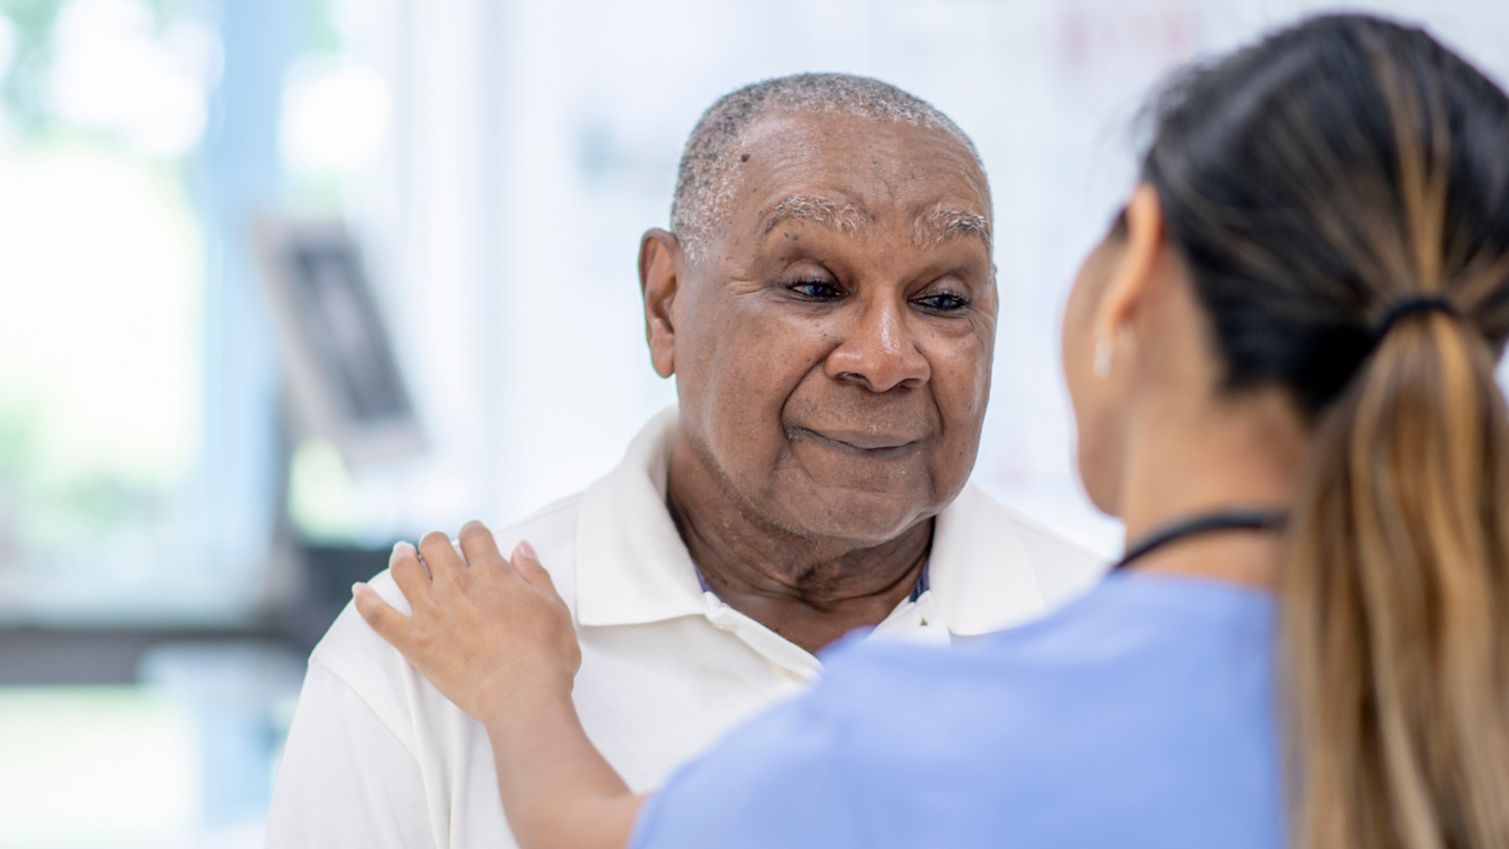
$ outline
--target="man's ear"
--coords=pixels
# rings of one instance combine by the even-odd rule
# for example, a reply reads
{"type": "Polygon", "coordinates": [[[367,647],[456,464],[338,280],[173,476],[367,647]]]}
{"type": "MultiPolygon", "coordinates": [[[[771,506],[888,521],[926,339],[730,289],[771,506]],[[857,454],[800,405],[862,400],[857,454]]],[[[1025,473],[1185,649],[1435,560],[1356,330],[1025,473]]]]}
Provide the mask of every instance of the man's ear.
{"type": "Polygon", "coordinates": [[[675,333],[677,316],[674,308],[682,277],[683,255],[679,241],[674,234],[659,228],[652,228],[643,234],[638,261],[638,266],[645,312],[646,334],[654,369],[660,376],[668,378],[675,373],[675,333]]]}
{"type": "Polygon", "coordinates": [[[1136,188],[1125,210],[1126,229],[1123,248],[1097,305],[1093,325],[1096,338],[1119,339],[1132,327],[1138,309],[1148,296],[1159,254],[1164,244],[1164,226],[1162,208],[1155,189],[1145,182],[1136,188]]]}

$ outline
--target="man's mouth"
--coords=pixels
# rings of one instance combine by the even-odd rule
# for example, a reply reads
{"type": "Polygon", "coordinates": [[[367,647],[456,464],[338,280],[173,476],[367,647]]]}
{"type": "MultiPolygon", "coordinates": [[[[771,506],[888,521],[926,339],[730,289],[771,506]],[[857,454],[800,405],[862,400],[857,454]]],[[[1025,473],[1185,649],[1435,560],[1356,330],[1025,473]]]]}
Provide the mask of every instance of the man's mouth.
{"type": "Polygon", "coordinates": [[[890,457],[905,454],[917,446],[921,440],[912,436],[865,430],[795,427],[790,430],[794,436],[811,438],[834,447],[869,457],[890,457]]]}

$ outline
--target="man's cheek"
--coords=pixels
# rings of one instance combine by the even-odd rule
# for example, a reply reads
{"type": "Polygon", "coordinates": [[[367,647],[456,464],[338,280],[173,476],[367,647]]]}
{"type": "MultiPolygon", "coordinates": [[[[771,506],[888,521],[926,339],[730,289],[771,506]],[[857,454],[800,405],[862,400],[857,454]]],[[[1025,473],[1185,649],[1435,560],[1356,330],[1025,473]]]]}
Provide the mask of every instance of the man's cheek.
{"type": "Polygon", "coordinates": [[[762,396],[767,402],[782,403],[812,370],[821,366],[822,360],[821,352],[814,349],[811,340],[789,334],[768,333],[743,340],[747,354],[738,365],[739,391],[762,396]]]}
{"type": "Polygon", "coordinates": [[[957,427],[970,421],[982,419],[989,392],[991,371],[989,363],[971,357],[943,361],[935,365],[930,383],[935,400],[943,417],[950,425],[957,427]]]}

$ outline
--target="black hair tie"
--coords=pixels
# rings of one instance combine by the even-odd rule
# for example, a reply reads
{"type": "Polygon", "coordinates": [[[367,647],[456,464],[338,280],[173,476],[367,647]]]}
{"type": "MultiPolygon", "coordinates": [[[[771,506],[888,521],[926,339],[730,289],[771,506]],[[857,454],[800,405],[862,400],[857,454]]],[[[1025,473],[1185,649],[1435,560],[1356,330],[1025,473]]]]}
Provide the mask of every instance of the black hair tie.
{"type": "Polygon", "coordinates": [[[1438,297],[1412,297],[1402,301],[1389,310],[1380,323],[1374,337],[1375,343],[1380,342],[1404,319],[1421,314],[1435,312],[1445,313],[1453,318],[1460,318],[1460,313],[1456,306],[1447,299],[1438,297]]]}

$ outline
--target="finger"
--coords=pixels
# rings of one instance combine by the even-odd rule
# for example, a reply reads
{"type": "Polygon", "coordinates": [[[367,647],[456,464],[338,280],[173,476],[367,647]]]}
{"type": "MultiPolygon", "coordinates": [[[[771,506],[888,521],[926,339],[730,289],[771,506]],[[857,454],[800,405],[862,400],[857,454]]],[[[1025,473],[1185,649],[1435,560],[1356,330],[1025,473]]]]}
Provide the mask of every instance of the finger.
{"type": "Polygon", "coordinates": [[[531,545],[526,541],[521,541],[515,548],[510,561],[515,570],[530,584],[538,589],[559,596],[554,586],[552,577],[539,561],[538,556],[531,545]]]}
{"type": "Polygon", "coordinates": [[[418,549],[436,582],[453,582],[461,579],[465,565],[450,539],[444,532],[433,531],[426,534],[421,540],[418,549]]]}
{"type": "Polygon", "coordinates": [[[504,559],[498,548],[494,535],[483,523],[473,520],[464,525],[459,534],[460,544],[468,566],[474,568],[481,566],[493,568],[504,565],[504,559]]]}
{"type": "Polygon", "coordinates": [[[375,590],[363,583],[356,583],[352,588],[355,607],[363,618],[385,641],[402,650],[406,642],[409,619],[383,600],[375,590]]]}
{"type": "Polygon", "coordinates": [[[412,609],[418,610],[422,604],[426,604],[430,601],[431,577],[419,560],[415,547],[404,540],[395,545],[390,557],[389,570],[412,609]]]}

